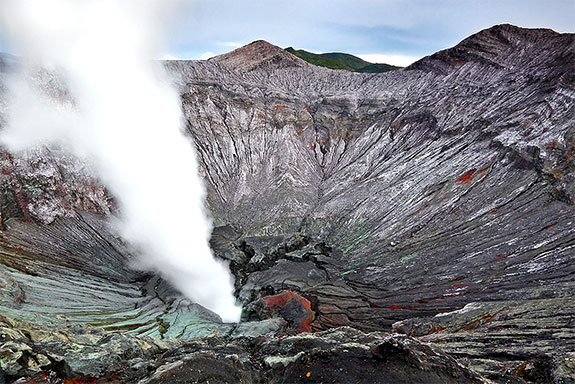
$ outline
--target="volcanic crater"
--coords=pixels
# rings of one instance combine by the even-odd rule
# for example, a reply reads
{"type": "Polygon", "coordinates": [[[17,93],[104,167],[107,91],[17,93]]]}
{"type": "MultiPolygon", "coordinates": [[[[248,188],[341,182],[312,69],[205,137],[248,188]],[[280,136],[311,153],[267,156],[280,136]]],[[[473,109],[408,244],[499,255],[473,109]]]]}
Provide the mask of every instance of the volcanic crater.
{"type": "MultiPolygon", "coordinates": [[[[215,256],[227,261],[235,279],[235,293],[244,310],[240,324],[223,323],[216,314],[183,297],[158,275],[130,268],[135,252],[108,227],[108,217],[117,210],[112,196],[86,167],[57,147],[44,147],[18,155],[0,152],[0,383],[177,383],[571,383],[575,382],[575,214],[575,35],[499,24],[469,37],[456,46],[424,58],[406,68],[384,73],[357,73],[316,67],[263,40],[206,61],[169,61],[164,64],[179,80],[187,133],[195,145],[207,191],[207,204],[214,223],[210,244],[215,256]]],[[[18,60],[4,54],[0,58],[0,126],[8,109],[3,82],[18,60]]],[[[44,72],[41,82],[47,93],[61,93],[56,80],[44,72]]],[[[171,199],[169,184],[160,199],[171,199]]]]}

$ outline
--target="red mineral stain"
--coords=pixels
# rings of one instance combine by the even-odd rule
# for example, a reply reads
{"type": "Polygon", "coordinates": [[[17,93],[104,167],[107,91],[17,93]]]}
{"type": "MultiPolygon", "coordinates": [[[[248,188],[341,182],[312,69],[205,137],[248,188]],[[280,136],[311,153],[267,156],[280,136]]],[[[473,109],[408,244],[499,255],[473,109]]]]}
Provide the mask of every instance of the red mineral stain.
{"type": "Polygon", "coordinates": [[[524,120],[521,124],[526,127],[532,126],[534,124],[534,120],[532,119],[528,119],[524,120]]]}
{"type": "Polygon", "coordinates": [[[69,379],[63,379],[64,383],[67,384],[95,384],[97,383],[96,380],[91,380],[77,379],[73,379],[67,380],[69,379]]]}
{"type": "Polygon", "coordinates": [[[486,172],[490,169],[490,166],[487,167],[482,169],[476,172],[476,175],[478,175],[482,174],[486,172]]]}
{"type": "Polygon", "coordinates": [[[456,182],[463,183],[467,183],[472,181],[475,173],[476,171],[476,169],[472,169],[456,179],[456,182]]]}
{"type": "Polygon", "coordinates": [[[3,168],[2,169],[2,174],[7,175],[11,174],[10,173],[7,169],[3,168]]]}
{"type": "MultiPolygon", "coordinates": [[[[455,297],[461,296],[472,293],[478,292],[478,289],[467,289],[465,290],[459,291],[451,293],[447,293],[441,296],[426,298],[418,300],[417,303],[421,303],[424,304],[433,301],[442,300],[455,297]]],[[[447,291],[448,291],[453,288],[448,288],[447,291]]],[[[462,286],[460,287],[464,287],[466,286],[462,286]]]]}
{"type": "Polygon", "coordinates": [[[311,332],[311,323],[315,318],[313,310],[311,309],[311,305],[310,301],[294,292],[288,291],[277,295],[264,297],[262,299],[264,303],[268,307],[284,307],[290,304],[294,301],[298,303],[305,309],[306,313],[307,314],[300,319],[299,327],[295,330],[299,333],[306,332],[311,332]]]}
{"type": "Polygon", "coordinates": [[[503,311],[504,311],[505,308],[503,308],[498,311],[492,314],[488,312],[483,313],[479,318],[473,321],[463,328],[467,331],[469,331],[475,329],[486,323],[491,322],[493,318],[503,311]]]}
{"type": "Polygon", "coordinates": [[[555,226],[557,223],[553,223],[553,224],[548,225],[542,228],[542,230],[546,230],[551,228],[555,226]]]}
{"type": "Polygon", "coordinates": [[[514,218],[514,220],[518,220],[523,217],[527,215],[532,213],[533,211],[534,210],[530,210],[514,218]]]}
{"type": "Polygon", "coordinates": [[[432,326],[431,330],[426,334],[429,335],[437,333],[442,331],[446,329],[445,328],[441,326],[432,326]]]}
{"type": "Polygon", "coordinates": [[[276,110],[279,110],[289,108],[285,105],[276,104],[273,108],[276,110]]]}

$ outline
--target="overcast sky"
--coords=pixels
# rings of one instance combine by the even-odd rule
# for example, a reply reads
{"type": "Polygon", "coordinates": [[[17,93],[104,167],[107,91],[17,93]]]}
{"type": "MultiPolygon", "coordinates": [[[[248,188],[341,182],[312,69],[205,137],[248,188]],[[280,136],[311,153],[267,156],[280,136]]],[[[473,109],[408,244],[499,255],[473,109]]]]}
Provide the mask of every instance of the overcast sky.
{"type": "Polygon", "coordinates": [[[226,52],[259,39],[263,39],[283,48],[290,46],[315,52],[345,52],[355,54],[374,61],[405,65],[416,59],[454,45],[471,34],[496,24],[509,23],[524,27],[550,28],[560,32],[575,32],[575,0],[194,0],[189,0],[180,12],[180,20],[171,30],[169,47],[165,57],[188,59],[205,58],[226,52]]]}
{"type": "Polygon", "coordinates": [[[372,55],[391,56],[396,61],[406,62],[454,45],[471,34],[496,24],[509,23],[525,27],[537,27],[550,28],[560,32],[575,32],[575,0],[308,0],[200,0],[193,2],[183,13],[182,22],[174,32],[170,55],[181,58],[199,58],[219,54],[258,39],[263,39],[284,48],[290,46],[317,52],[339,51],[360,55],[372,55]]]}

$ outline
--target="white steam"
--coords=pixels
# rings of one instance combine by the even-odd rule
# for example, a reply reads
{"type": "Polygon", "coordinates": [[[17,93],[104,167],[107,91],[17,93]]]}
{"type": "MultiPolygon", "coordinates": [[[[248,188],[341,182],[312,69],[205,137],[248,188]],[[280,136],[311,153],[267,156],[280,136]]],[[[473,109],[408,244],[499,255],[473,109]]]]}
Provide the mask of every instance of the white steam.
{"type": "Polygon", "coordinates": [[[216,312],[226,321],[238,321],[241,309],[235,305],[231,275],[224,264],[214,259],[208,245],[211,226],[204,213],[204,187],[197,173],[197,160],[192,144],[182,133],[183,121],[179,96],[161,67],[151,59],[161,56],[162,38],[166,22],[178,5],[178,0],[0,0],[0,14],[3,31],[23,56],[58,74],[68,93],[55,102],[54,95],[47,97],[23,74],[12,82],[13,103],[7,127],[1,133],[0,141],[11,150],[18,151],[41,143],[54,142],[67,146],[79,157],[91,162],[99,177],[117,199],[121,215],[117,224],[122,236],[142,252],[142,266],[158,271],[192,300],[216,312]]]}

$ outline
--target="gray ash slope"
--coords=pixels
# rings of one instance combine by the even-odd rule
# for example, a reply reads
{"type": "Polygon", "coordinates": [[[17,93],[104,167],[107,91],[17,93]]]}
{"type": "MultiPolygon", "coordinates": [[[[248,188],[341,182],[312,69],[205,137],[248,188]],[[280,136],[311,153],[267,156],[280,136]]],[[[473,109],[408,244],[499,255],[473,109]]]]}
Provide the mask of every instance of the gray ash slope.
{"type": "MultiPolygon", "coordinates": [[[[262,40],[208,61],[166,63],[182,83],[183,106],[208,190],[208,203],[217,227],[211,243],[217,255],[229,259],[237,279],[237,294],[246,304],[289,289],[308,299],[314,314],[310,327],[314,332],[347,325],[366,332],[395,330],[440,347],[458,361],[495,382],[569,382],[574,379],[575,235],[573,228],[575,192],[575,35],[501,25],[479,32],[453,47],[418,61],[406,69],[382,74],[360,74],[315,67],[262,40]]],[[[51,294],[25,296],[26,290],[39,290],[33,273],[16,261],[23,256],[49,265],[51,258],[35,256],[58,254],[70,243],[75,253],[87,241],[104,265],[125,259],[127,252],[108,232],[97,215],[113,211],[113,204],[103,188],[53,151],[22,158],[2,158],[2,262],[8,301],[13,300],[12,317],[40,310],[51,294]],[[71,233],[69,239],[47,241],[50,231],[71,233]]],[[[83,323],[112,331],[171,337],[201,336],[215,329],[231,335],[239,331],[223,327],[194,305],[163,297],[148,276],[134,272],[116,274],[78,262],[69,268],[95,277],[82,287],[80,297],[89,297],[94,285],[114,293],[99,295],[92,305],[106,310],[74,311],[67,321],[83,323]],[[185,323],[191,313],[204,319],[191,325],[185,323]],[[118,312],[118,319],[102,324],[109,312],[118,312]],[[146,306],[150,293],[156,300],[146,306]]],[[[305,354],[283,360],[284,374],[313,356],[305,354]]],[[[73,370],[83,374],[104,374],[99,371],[73,370]]],[[[468,375],[455,383],[477,380],[468,375]]],[[[62,305],[53,312],[66,312],[62,305]]]]}
{"type": "MultiPolygon", "coordinates": [[[[546,281],[559,291],[564,281],[569,285],[573,250],[573,152],[575,143],[573,62],[575,51],[573,35],[562,35],[549,31],[527,30],[501,25],[471,37],[454,48],[424,59],[405,70],[387,74],[367,75],[284,64],[276,47],[275,59],[250,72],[235,72],[237,58],[226,67],[226,56],[206,63],[173,63],[188,82],[183,97],[190,132],[196,141],[209,190],[209,203],[217,224],[233,225],[247,236],[299,233],[324,240],[344,252],[345,279],[378,290],[390,298],[376,302],[376,306],[412,304],[422,300],[422,312],[428,306],[454,309],[474,296],[504,299],[531,281],[546,281]],[[454,285],[468,287],[461,292],[454,285]]],[[[245,54],[246,63],[254,58],[245,54]]]]}

